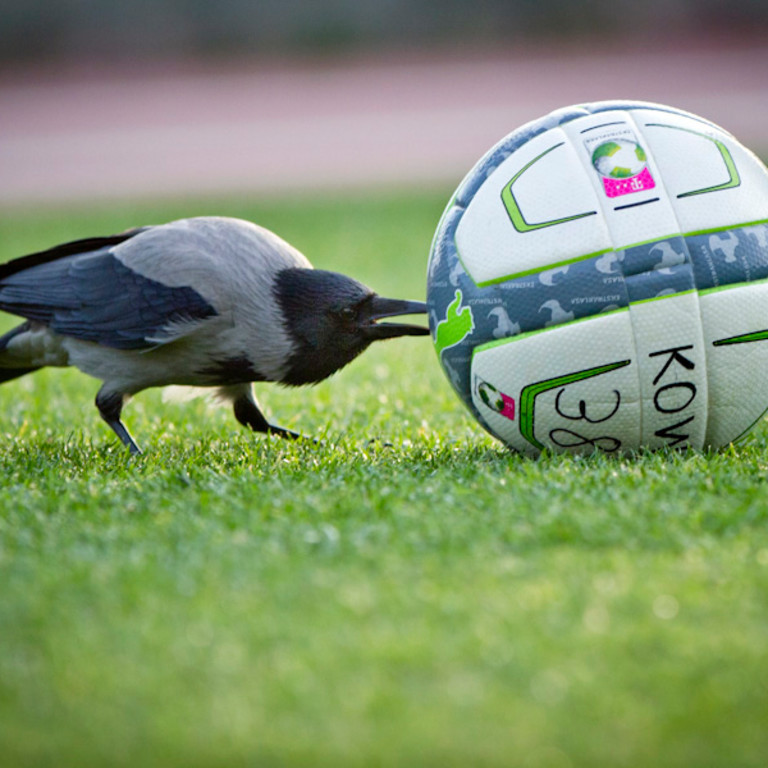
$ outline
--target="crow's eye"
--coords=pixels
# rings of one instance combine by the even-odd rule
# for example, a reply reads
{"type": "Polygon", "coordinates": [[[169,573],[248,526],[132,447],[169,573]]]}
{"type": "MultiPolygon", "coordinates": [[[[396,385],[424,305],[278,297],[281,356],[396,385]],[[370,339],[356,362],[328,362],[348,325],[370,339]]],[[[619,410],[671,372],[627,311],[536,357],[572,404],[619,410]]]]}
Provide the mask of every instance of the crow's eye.
{"type": "Polygon", "coordinates": [[[340,309],[338,313],[343,320],[350,321],[356,318],[356,311],[351,307],[345,307],[340,309]]]}

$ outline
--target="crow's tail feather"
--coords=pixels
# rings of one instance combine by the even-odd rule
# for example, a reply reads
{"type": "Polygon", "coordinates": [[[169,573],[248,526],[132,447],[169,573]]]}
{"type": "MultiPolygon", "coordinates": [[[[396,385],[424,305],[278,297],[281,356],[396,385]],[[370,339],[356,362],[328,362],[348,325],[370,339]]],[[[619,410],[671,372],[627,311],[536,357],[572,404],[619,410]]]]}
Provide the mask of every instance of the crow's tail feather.
{"type": "Polygon", "coordinates": [[[4,368],[0,367],[0,384],[1,384],[29,373],[39,370],[39,367],[21,368],[4,368]]]}
{"type": "Polygon", "coordinates": [[[3,364],[3,352],[12,338],[25,331],[29,328],[29,323],[23,323],[0,337],[0,384],[10,380],[38,370],[39,366],[27,367],[5,367],[3,364]]]}

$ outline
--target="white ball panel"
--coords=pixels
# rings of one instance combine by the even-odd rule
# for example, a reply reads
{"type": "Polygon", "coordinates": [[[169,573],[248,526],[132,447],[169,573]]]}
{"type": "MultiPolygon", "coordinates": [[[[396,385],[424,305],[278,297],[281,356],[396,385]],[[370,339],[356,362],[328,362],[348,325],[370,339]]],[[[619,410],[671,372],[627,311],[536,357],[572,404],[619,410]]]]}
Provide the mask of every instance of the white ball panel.
{"type": "Polygon", "coordinates": [[[762,163],[749,151],[725,132],[705,123],[684,116],[642,111],[636,119],[642,122],[645,138],[656,161],[663,169],[663,178],[672,200],[681,231],[687,233],[721,228],[768,219],[768,173],[762,163]]]}
{"type": "MultiPolygon", "coordinates": [[[[680,126],[651,124],[645,128],[645,139],[658,164],[664,168],[664,182],[671,197],[675,199],[692,191],[716,187],[728,183],[730,176],[729,171],[716,142],[708,135],[701,132],[702,125],[698,125],[693,128],[684,128],[680,126]]],[[[716,136],[721,141],[725,136],[716,136]]]]}
{"type": "Polygon", "coordinates": [[[704,445],[708,415],[707,374],[705,346],[701,331],[698,295],[694,292],[630,305],[630,316],[634,335],[642,400],[642,444],[654,449],[686,443],[698,448],[704,445]]]}
{"type": "Polygon", "coordinates": [[[562,451],[565,442],[580,443],[572,448],[591,452],[599,439],[603,448],[633,448],[640,443],[640,393],[631,322],[627,311],[620,311],[518,337],[477,348],[472,360],[473,403],[496,434],[518,451],[536,455],[541,445],[562,451]],[[486,382],[515,402],[514,418],[495,412],[478,395],[478,382],[486,382]],[[582,401],[586,418],[568,418],[579,415],[582,401]]]}
{"type": "Polygon", "coordinates": [[[757,332],[768,329],[768,283],[759,283],[710,292],[700,297],[703,335],[706,343],[710,398],[710,415],[705,444],[719,447],[739,437],[761,416],[768,404],[767,388],[768,376],[768,339],[751,336],[757,332]]]}
{"type": "Polygon", "coordinates": [[[512,188],[521,214],[528,225],[537,225],[600,210],[597,198],[579,157],[561,129],[553,129],[529,141],[498,166],[477,192],[467,208],[456,231],[456,246],[464,267],[476,284],[482,284],[530,271],[538,271],[571,259],[610,248],[611,242],[606,228],[598,215],[591,215],[521,232],[516,229],[502,200],[502,191],[517,176],[512,188]]]}

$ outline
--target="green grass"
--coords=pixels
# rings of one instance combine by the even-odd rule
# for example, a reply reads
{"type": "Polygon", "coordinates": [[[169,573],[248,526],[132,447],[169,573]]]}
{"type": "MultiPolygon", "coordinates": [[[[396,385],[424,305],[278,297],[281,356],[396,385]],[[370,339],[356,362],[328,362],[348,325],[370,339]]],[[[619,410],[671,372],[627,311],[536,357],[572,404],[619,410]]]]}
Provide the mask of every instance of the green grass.
{"type": "MultiPolygon", "coordinates": [[[[99,419],[92,401],[98,384],[74,371],[47,371],[2,386],[0,398],[0,766],[520,766],[531,768],[614,766],[764,766],[768,748],[768,432],[762,424],[745,444],[712,454],[518,458],[471,423],[443,378],[428,339],[404,339],[375,346],[341,373],[314,389],[287,391],[260,385],[258,393],[274,421],[323,438],[318,446],[250,435],[228,413],[199,401],[169,405],[157,391],[141,394],[126,407],[125,419],[147,453],[132,461],[99,419]]],[[[74,238],[201,212],[245,216],[274,229],[306,252],[316,266],[347,271],[383,293],[419,298],[424,292],[426,252],[448,192],[283,201],[218,200],[0,214],[0,260],[74,238]]]]}

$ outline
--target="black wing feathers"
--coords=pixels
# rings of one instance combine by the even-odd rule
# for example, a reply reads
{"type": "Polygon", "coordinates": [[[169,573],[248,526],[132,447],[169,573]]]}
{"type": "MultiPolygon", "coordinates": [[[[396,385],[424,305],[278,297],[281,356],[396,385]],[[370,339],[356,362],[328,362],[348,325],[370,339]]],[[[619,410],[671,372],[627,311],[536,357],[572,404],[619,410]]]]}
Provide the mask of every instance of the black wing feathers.
{"type": "Polygon", "coordinates": [[[217,311],[191,287],[172,287],[138,274],[124,264],[111,253],[112,246],[143,230],[134,230],[132,234],[78,241],[16,260],[7,266],[12,268],[0,273],[0,309],[46,325],[58,333],[120,349],[146,349],[156,345],[168,335],[168,324],[198,320],[215,315],[217,311]],[[27,265],[15,269],[22,261],[27,265]],[[88,246],[97,248],[88,252],[88,246]]]}
{"type": "Polygon", "coordinates": [[[81,239],[61,244],[46,250],[23,256],[0,265],[0,281],[10,275],[38,265],[51,262],[69,256],[90,252],[117,245],[150,228],[145,226],[130,229],[118,234],[109,236],[81,239]]]}

